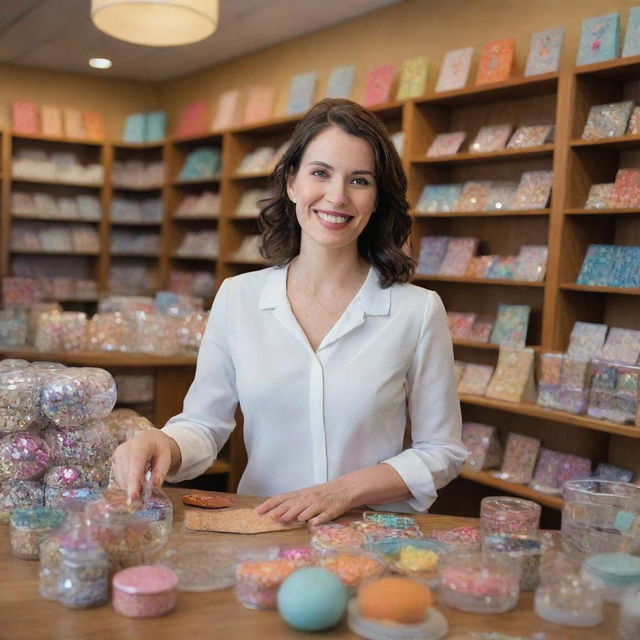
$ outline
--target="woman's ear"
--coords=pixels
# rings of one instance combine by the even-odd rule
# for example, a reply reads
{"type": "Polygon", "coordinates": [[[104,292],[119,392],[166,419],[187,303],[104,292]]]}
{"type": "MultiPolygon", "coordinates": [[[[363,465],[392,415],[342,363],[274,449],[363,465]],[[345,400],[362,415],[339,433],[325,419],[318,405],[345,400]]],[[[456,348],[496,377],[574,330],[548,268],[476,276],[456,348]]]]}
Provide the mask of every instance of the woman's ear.
{"type": "Polygon", "coordinates": [[[295,176],[293,172],[289,172],[287,179],[287,194],[291,202],[295,204],[296,200],[295,193],[295,189],[293,184],[295,176]]]}

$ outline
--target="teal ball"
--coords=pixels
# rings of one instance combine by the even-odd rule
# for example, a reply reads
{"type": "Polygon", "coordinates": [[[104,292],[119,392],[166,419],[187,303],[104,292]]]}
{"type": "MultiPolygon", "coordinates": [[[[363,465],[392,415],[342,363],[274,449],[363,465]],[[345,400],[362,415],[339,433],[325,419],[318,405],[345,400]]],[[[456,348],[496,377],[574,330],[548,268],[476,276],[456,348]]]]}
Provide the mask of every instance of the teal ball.
{"type": "Polygon", "coordinates": [[[319,631],[331,628],[339,622],[345,613],[348,597],[347,590],[337,576],[325,569],[317,567],[300,568],[292,573],[282,584],[277,595],[278,612],[290,626],[301,631],[319,631]]]}

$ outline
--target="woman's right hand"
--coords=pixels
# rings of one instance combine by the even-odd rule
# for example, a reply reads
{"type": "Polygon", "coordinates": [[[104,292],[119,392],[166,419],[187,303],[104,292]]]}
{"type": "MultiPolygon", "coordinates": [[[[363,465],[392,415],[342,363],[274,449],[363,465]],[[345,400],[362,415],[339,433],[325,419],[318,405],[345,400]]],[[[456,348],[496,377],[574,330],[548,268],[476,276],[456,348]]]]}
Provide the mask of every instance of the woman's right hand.
{"type": "Polygon", "coordinates": [[[161,486],[167,473],[171,469],[177,469],[181,463],[181,452],[176,441],[157,429],[147,429],[137,432],[135,436],[117,447],[112,456],[112,467],[113,477],[121,489],[125,490],[130,499],[136,498],[140,496],[147,467],[150,463],[153,487],[161,486]]]}

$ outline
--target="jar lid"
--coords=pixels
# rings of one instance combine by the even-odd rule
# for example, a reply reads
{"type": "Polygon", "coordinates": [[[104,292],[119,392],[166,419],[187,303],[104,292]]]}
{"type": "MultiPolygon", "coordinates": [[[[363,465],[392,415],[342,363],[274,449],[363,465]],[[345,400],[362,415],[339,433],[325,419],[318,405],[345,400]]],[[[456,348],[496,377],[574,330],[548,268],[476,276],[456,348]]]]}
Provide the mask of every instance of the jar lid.
{"type": "Polygon", "coordinates": [[[12,526],[31,529],[44,529],[59,527],[65,519],[65,513],[61,510],[49,507],[21,507],[13,510],[10,515],[9,521],[12,526]]]}
{"type": "Polygon", "coordinates": [[[617,586],[629,585],[640,581],[640,558],[624,553],[602,553],[587,557],[582,564],[585,570],[600,579],[608,585],[617,586]]]}
{"type": "Polygon", "coordinates": [[[175,573],[169,568],[159,565],[148,565],[146,566],[138,566],[127,568],[116,573],[113,578],[113,587],[128,594],[138,594],[149,595],[173,590],[177,587],[178,579],[175,573]]]}

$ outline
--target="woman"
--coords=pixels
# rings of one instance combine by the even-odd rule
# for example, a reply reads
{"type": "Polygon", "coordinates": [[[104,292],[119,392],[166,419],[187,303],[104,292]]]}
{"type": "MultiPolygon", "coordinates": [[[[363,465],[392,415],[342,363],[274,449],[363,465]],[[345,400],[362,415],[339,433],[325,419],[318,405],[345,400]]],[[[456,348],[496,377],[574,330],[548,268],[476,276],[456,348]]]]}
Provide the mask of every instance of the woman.
{"type": "Polygon", "coordinates": [[[436,490],[455,477],[466,455],[460,441],[460,418],[451,345],[444,308],[436,293],[409,284],[414,262],[402,251],[410,232],[405,176],[398,156],[383,126],[369,111],[348,100],[326,99],[314,106],[298,124],[290,146],[272,174],[277,194],[260,213],[264,256],[278,266],[226,279],[218,291],[199,353],[195,379],[185,399],[183,412],[170,420],[161,431],[144,431],[115,451],[113,461],[115,479],[134,496],[138,494],[146,463],[151,462],[154,482],[179,481],[195,477],[209,467],[235,427],[234,415],[238,402],[243,410],[248,463],[238,489],[242,493],[271,496],[256,509],[283,521],[301,520],[319,525],[358,505],[383,505],[386,510],[425,511],[436,498],[436,490]],[[406,421],[411,420],[412,447],[402,450],[406,421]]]}

